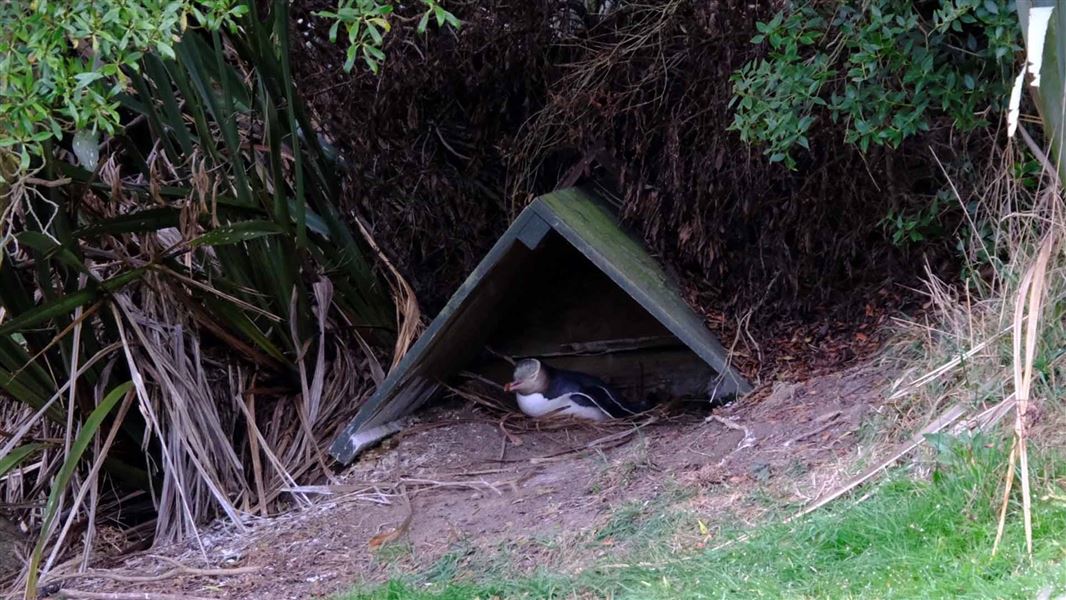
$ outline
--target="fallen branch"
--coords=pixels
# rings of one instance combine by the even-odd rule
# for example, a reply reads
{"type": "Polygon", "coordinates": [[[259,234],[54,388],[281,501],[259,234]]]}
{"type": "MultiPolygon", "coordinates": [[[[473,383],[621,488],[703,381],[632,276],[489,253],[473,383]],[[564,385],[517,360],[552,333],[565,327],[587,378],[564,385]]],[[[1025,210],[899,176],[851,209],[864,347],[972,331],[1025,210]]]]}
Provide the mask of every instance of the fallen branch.
{"type": "MultiPolygon", "coordinates": [[[[400,482],[405,485],[426,486],[430,489],[445,487],[470,489],[477,491],[482,491],[486,488],[501,496],[502,492],[492,483],[484,481],[465,482],[463,481],[439,481],[431,479],[419,478],[401,478],[400,482]]],[[[508,482],[494,482],[497,484],[503,484],[508,482]]],[[[415,493],[425,490],[419,489],[415,493]]]]}
{"type": "Polygon", "coordinates": [[[801,433],[784,442],[781,446],[786,448],[790,446],[794,443],[808,438],[823,432],[836,424],[836,418],[844,412],[840,410],[834,410],[819,416],[811,421],[813,423],[822,423],[813,429],[801,433]]]}
{"type": "Polygon", "coordinates": [[[30,185],[34,185],[49,188],[56,188],[65,186],[71,183],[71,178],[66,177],[55,180],[46,180],[33,177],[26,177],[23,183],[30,185]]]}
{"type": "Polygon", "coordinates": [[[172,594],[145,592],[94,592],[71,589],[60,589],[57,594],[60,598],[65,598],[91,600],[215,600],[209,598],[177,594],[172,594]]]}
{"type": "Polygon", "coordinates": [[[260,571],[261,567],[255,566],[220,569],[202,569],[184,566],[180,566],[156,575],[133,575],[106,570],[90,569],[83,572],[64,575],[61,579],[68,579],[76,577],[109,579],[129,583],[144,583],[155,582],[183,575],[211,577],[232,576],[260,571]]]}
{"type": "Polygon", "coordinates": [[[404,491],[403,496],[407,510],[407,514],[399,525],[385,532],[379,533],[371,538],[368,543],[371,550],[376,550],[386,544],[392,543],[397,540],[407,532],[413,519],[414,507],[408,494],[404,491]]]}
{"type": "MultiPolygon", "coordinates": [[[[442,481],[425,478],[409,478],[405,477],[393,482],[364,482],[353,484],[296,486],[291,488],[285,488],[283,490],[308,494],[332,495],[353,494],[362,494],[384,490],[392,490],[391,495],[400,495],[399,489],[409,487],[414,488],[413,495],[425,490],[446,487],[470,489],[478,491],[482,491],[487,489],[499,494],[501,493],[497,486],[508,484],[508,481],[487,482],[483,480],[473,481],[442,481]]],[[[487,472],[503,472],[504,469],[485,471],[487,472]]]]}

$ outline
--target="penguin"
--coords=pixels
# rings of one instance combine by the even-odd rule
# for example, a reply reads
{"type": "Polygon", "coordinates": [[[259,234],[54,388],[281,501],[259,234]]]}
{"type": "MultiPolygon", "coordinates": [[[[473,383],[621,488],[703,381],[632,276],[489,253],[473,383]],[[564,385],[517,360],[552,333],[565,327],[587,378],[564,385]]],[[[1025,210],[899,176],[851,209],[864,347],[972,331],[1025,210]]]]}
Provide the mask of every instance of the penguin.
{"type": "Polygon", "coordinates": [[[648,409],[644,405],[627,402],[607,384],[597,377],[584,373],[553,368],[536,359],[524,359],[515,364],[514,380],[504,386],[504,392],[514,392],[521,411],[533,418],[553,414],[568,415],[587,420],[598,421],[635,415],[648,409]]]}

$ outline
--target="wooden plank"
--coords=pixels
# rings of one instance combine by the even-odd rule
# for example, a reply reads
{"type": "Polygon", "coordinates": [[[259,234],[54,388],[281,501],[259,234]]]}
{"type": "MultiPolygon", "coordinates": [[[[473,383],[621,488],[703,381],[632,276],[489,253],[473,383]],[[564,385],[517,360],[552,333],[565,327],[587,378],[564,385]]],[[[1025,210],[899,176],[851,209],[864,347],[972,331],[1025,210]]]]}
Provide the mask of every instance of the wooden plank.
{"type": "Polygon", "coordinates": [[[521,227],[516,229],[516,238],[530,249],[536,249],[551,230],[550,225],[537,215],[531,215],[526,224],[521,227]]]}
{"type": "MultiPolygon", "coordinates": [[[[470,311],[468,305],[479,293],[492,292],[502,294],[501,285],[483,287],[482,283],[508,255],[515,255],[516,231],[522,230],[532,218],[539,218],[531,211],[524,211],[468,277],[399,363],[388,375],[383,383],[331,445],[330,453],[338,462],[349,463],[361,448],[358,435],[361,430],[383,425],[413,411],[431,397],[437,388],[434,370],[427,367],[437,364],[439,369],[446,369],[449,362],[456,362],[458,357],[448,353],[448,348],[454,349],[454,344],[446,345],[448,334],[479,317],[476,311],[470,311]],[[436,349],[445,343],[443,352],[436,349]]],[[[520,254],[514,260],[520,263],[520,254]]]]}

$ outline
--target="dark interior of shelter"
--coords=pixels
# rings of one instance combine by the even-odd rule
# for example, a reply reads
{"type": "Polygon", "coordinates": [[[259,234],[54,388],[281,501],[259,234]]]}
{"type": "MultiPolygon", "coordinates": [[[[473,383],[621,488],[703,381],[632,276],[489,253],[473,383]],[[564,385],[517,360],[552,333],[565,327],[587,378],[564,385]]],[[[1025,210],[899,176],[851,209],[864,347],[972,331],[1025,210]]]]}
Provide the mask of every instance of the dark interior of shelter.
{"type": "Polygon", "coordinates": [[[484,284],[493,301],[481,307],[484,327],[468,333],[472,339],[483,340],[484,344],[465,370],[501,384],[511,380],[511,360],[535,356],[553,367],[596,373],[628,398],[641,400],[706,399],[717,374],[602,271],[554,231],[533,251],[518,243],[484,284]]]}

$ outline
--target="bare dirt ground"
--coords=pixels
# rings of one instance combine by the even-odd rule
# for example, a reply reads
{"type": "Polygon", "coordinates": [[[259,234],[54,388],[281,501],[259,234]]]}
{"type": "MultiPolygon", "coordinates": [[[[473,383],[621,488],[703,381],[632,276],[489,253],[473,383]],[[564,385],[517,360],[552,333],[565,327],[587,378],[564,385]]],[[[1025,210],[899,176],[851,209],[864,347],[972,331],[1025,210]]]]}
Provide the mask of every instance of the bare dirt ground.
{"type": "Polygon", "coordinates": [[[195,541],[124,558],[103,576],[70,578],[59,585],[77,590],[170,593],[238,599],[326,597],[400,573],[418,573],[505,556],[510,569],[519,571],[545,567],[572,572],[624,550],[613,536],[619,514],[636,515],[660,506],[696,515],[707,527],[679,533],[672,542],[681,551],[713,543],[719,522],[753,522],[768,509],[767,493],[778,503],[803,503],[836,485],[870,442],[868,424],[884,404],[885,370],[868,362],[837,373],[763,387],[739,403],[707,411],[647,417],[631,423],[596,426],[566,422],[536,422],[515,414],[503,419],[472,406],[439,407],[422,412],[413,427],[363,456],[335,481],[305,490],[312,502],[279,517],[250,519],[243,532],[232,525],[218,525],[201,532],[202,551],[195,541]],[[205,574],[225,567],[239,569],[222,577],[205,574]]]}

